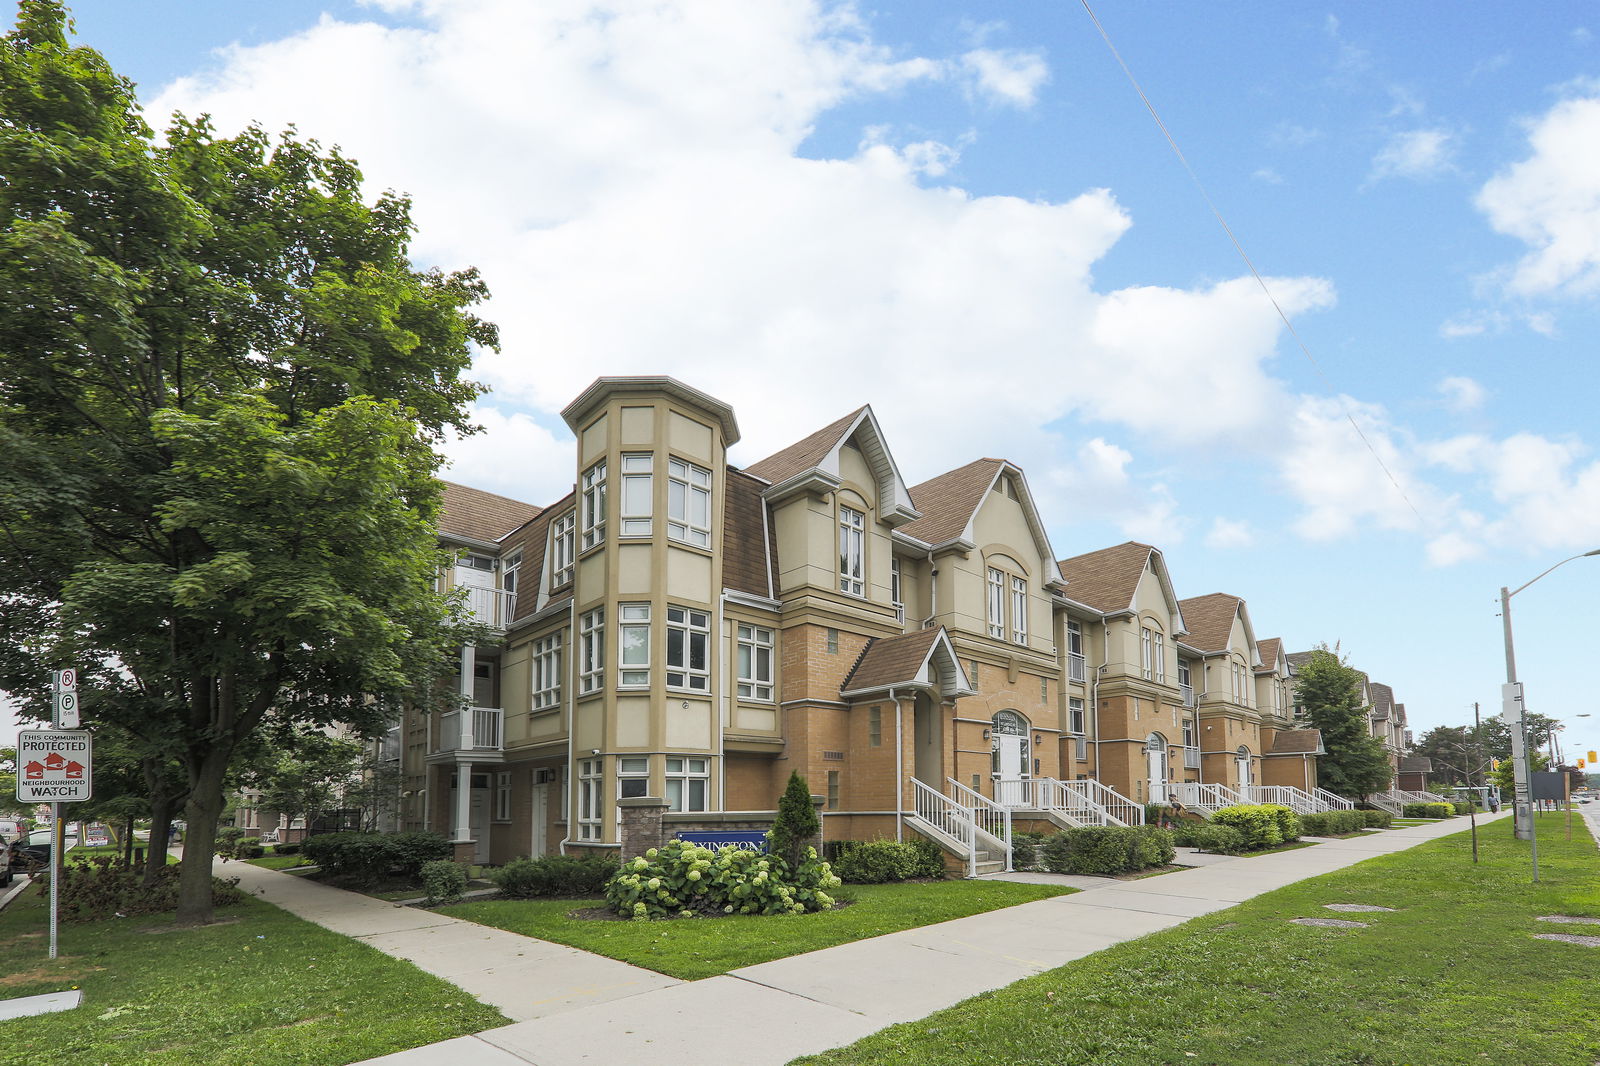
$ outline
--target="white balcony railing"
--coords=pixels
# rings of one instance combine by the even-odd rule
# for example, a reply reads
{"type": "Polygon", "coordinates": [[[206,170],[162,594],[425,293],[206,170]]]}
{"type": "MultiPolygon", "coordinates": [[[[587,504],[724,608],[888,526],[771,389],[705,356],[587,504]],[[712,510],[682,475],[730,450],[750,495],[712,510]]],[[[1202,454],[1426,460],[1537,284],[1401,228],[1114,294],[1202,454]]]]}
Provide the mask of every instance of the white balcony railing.
{"type": "Polygon", "coordinates": [[[1087,673],[1085,655],[1078,653],[1069,653],[1068,657],[1069,675],[1069,680],[1075,682],[1082,682],[1086,680],[1087,673]]]}
{"type": "Polygon", "coordinates": [[[473,707],[463,710],[455,710],[443,713],[440,717],[439,738],[436,752],[500,752],[503,746],[502,724],[503,710],[496,708],[473,707]]]}
{"type": "Polygon", "coordinates": [[[1187,769],[1199,769],[1201,764],[1200,751],[1199,746],[1186,746],[1182,748],[1183,753],[1184,767],[1187,769]]]}
{"type": "Polygon", "coordinates": [[[465,604],[469,614],[473,620],[496,629],[505,629],[511,621],[514,609],[515,593],[507,590],[467,585],[457,587],[466,589],[465,604]]]}
{"type": "Polygon", "coordinates": [[[1196,704],[1195,693],[1192,685],[1180,685],[1180,689],[1182,696],[1183,706],[1186,708],[1193,708],[1196,704]]]}

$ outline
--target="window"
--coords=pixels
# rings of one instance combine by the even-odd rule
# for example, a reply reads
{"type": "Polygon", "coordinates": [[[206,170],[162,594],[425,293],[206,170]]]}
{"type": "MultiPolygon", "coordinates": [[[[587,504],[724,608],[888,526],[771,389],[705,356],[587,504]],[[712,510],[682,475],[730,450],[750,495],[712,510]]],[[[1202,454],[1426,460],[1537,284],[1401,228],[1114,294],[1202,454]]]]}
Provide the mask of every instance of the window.
{"type": "Polygon", "coordinates": [[[1040,699],[1042,703],[1048,703],[1049,699],[1048,683],[1048,679],[1040,677],[1040,699]]]}
{"type": "Polygon", "coordinates": [[[495,797],[494,820],[502,822],[509,821],[511,817],[511,772],[497,772],[495,776],[495,797]]]}
{"type": "Polygon", "coordinates": [[[881,706],[875,705],[869,708],[868,717],[868,742],[871,747],[881,746],[882,740],[882,715],[881,706]]]}
{"type": "Polygon", "coordinates": [[[841,505],[839,515],[840,591],[859,596],[864,595],[864,541],[865,513],[841,505]]]}
{"type": "Polygon", "coordinates": [[[1186,748],[1195,746],[1195,727],[1194,720],[1188,716],[1184,716],[1182,723],[1183,735],[1183,744],[1186,748]]]}
{"type": "Polygon", "coordinates": [[[1081,682],[1086,681],[1086,662],[1084,652],[1084,641],[1081,623],[1069,620],[1067,624],[1067,640],[1069,667],[1069,680],[1081,682]]]}
{"type": "Polygon", "coordinates": [[[617,764],[618,798],[635,798],[647,796],[648,792],[649,758],[644,756],[619,758],[617,764]]]}
{"type": "Polygon", "coordinates": [[[1163,634],[1157,629],[1153,634],[1153,658],[1154,680],[1159,683],[1165,683],[1165,647],[1163,634]]]}
{"type": "Polygon", "coordinates": [[[1069,731],[1074,734],[1081,735],[1086,734],[1086,710],[1084,698],[1069,697],[1068,703],[1069,715],[1069,731]]]}
{"type": "Polygon", "coordinates": [[[690,757],[668,756],[666,760],[666,797],[670,811],[708,811],[709,771],[709,759],[702,757],[690,757]]]}
{"type": "Polygon", "coordinates": [[[1161,632],[1145,626],[1141,631],[1142,639],[1141,643],[1143,676],[1159,683],[1165,682],[1163,637],[1161,632]]]}
{"type": "Polygon", "coordinates": [[[670,538],[705,547],[710,543],[710,519],[711,475],[710,471],[677,459],[668,459],[668,518],[667,531],[670,538]]]}
{"type": "Polygon", "coordinates": [[[1192,682],[1192,671],[1190,661],[1179,658],[1178,665],[1178,676],[1180,689],[1183,695],[1183,706],[1188,707],[1194,706],[1194,696],[1192,682]]]}
{"type": "Polygon", "coordinates": [[[556,633],[535,642],[532,660],[532,709],[539,710],[557,707],[561,700],[561,656],[562,634],[556,633]]]}
{"type": "Polygon", "coordinates": [[[468,568],[485,571],[492,571],[494,567],[494,561],[492,557],[475,554],[468,554],[458,559],[458,565],[468,568]]]}
{"type": "Polygon", "coordinates": [[[839,810],[840,800],[840,771],[830,769],[827,773],[827,810],[839,810]]]}
{"type": "Polygon", "coordinates": [[[582,478],[581,508],[582,516],[582,543],[585,550],[604,542],[607,507],[606,500],[606,464],[602,461],[585,472],[582,478]]]}
{"type": "Polygon", "coordinates": [[[621,458],[621,501],[619,513],[621,523],[620,532],[623,537],[648,536],[652,533],[653,501],[652,484],[653,456],[648,453],[624,454],[621,458]]]}
{"type": "Polygon", "coordinates": [[[667,612],[666,684],[670,687],[704,691],[709,689],[708,648],[709,638],[709,616],[706,612],[668,605],[667,612]]]}
{"type": "Polygon", "coordinates": [[[643,687],[649,685],[650,645],[650,604],[622,604],[619,608],[619,687],[643,687]]]}
{"type": "Polygon", "coordinates": [[[987,608],[988,630],[990,636],[1002,640],[1005,634],[1005,576],[1002,571],[990,567],[987,571],[987,608]]]}
{"type": "Polygon", "coordinates": [[[1014,643],[1026,645],[1028,636],[1027,615],[1027,587],[1025,579],[1015,576],[1011,576],[1011,638],[1014,643]]]}
{"type": "Polygon", "coordinates": [[[826,630],[826,651],[830,654],[838,654],[839,650],[839,631],[833,627],[826,630]]]}
{"type": "Polygon", "coordinates": [[[604,608],[586,612],[580,618],[580,692],[585,693],[596,691],[604,685],[604,608]]]}
{"type": "Polygon", "coordinates": [[[506,558],[503,566],[502,583],[502,588],[505,592],[513,594],[517,591],[517,586],[520,568],[522,561],[522,552],[519,551],[506,558]]]}
{"type": "Polygon", "coordinates": [[[580,760],[578,779],[578,819],[580,840],[600,840],[602,833],[602,808],[600,792],[602,773],[602,760],[598,759],[580,760]]]}
{"type": "Polygon", "coordinates": [[[569,512],[552,523],[551,540],[551,588],[561,587],[573,579],[574,554],[574,535],[575,513],[569,512]]]}
{"type": "Polygon", "coordinates": [[[898,557],[891,557],[891,603],[894,609],[897,621],[904,622],[906,617],[905,606],[903,600],[903,593],[901,561],[898,557]]]}
{"type": "Polygon", "coordinates": [[[773,692],[773,631],[766,628],[740,624],[738,628],[738,694],[741,699],[771,700],[773,692]]]}

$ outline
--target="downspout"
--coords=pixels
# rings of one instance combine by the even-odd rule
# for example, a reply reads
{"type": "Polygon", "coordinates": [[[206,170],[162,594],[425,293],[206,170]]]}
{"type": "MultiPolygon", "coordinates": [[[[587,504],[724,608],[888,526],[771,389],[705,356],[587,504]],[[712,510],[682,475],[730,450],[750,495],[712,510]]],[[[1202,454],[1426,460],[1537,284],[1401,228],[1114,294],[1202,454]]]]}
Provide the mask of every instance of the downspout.
{"type": "Polygon", "coordinates": [[[571,838],[571,832],[577,805],[570,791],[573,782],[575,723],[577,697],[576,678],[580,636],[578,632],[576,607],[577,601],[575,587],[569,609],[569,622],[567,630],[567,652],[564,671],[567,675],[565,685],[567,709],[568,755],[559,784],[562,798],[560,809],[564,808],[566,812],[564,836],[558,843],[558,852],[565,857],[571,838]]]}
{"type": "Polygon", "coordinates": [[[1099,719],[1098,690],[1101,678],[1109,662],[1109,621],[1102,620],[1103,649],[1102,662],[1096,669],[1091,689],[1091,698],[1095,752],[1094,780],[1103,783],[1101,739],[1102,734],[1099,719]]]}
{"type": "Polygon", "coordinates": [[[726,780],[725,729],[730,722],[729,693],[730,687],[726,674],[728,667],[737,661],[737,651],[732,655],[726,655],[729,643],[727,638],[731,633],[724,612],[726,593],[726,588],[719,597],[716,606],[716,631],[719,637],[717,652],[721,659],[718,665],[719,669],[717,720],[718,809],[726,811],[726,780]]]}
{"type": "Polygon", "coordinates": [[[936,580],[938,573],[937,569],[933,566],[934,558],[933,550],[930,546],[926,556],[929,567],[930,615],[923,623],[921,628],[928,628],[935,620],[937,616],[937,585],[936,580]]]}
{"type": "Polygon", "coordinates": [[[896,767],[896,842],[903,842],[903,834],[904,820],[903,816],[904,800],[902,720],[901,709],[893,686],[889,690],[889,697],[895,709],[896,767]]]}

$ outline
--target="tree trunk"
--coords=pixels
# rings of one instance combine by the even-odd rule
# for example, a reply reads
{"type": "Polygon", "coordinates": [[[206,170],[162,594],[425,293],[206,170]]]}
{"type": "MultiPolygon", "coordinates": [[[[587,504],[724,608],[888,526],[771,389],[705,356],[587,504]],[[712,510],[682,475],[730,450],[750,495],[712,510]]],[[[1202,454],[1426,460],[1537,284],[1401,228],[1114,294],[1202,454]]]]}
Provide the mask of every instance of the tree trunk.
{"type": "Polygon", "coordinates": [[[125,820],[125,829],[123,842],[123,856],[125,865],[132,866],[134,842],[134,817],[130,813],[125,820]]]}
{"type": "Polygon", "coordinates": [[[145,886],[153,886],[167,861],[169,835],[176,804],[174,799],[164,788],[151,796],[152,817],[146,864],[143,879],[145,886]]]}
{"type": "Polygon", "coordinates": [[[198,766],[191,767],[190,778],[192,785],[186,807],[185,856],[180,868],[179,896],[176,923],[181,926],[205,925],[213,921],[212,867],[218,826],[225,806],[223,788],[232,753],[232,745],[219,743],[204,751],[198,766]]]}

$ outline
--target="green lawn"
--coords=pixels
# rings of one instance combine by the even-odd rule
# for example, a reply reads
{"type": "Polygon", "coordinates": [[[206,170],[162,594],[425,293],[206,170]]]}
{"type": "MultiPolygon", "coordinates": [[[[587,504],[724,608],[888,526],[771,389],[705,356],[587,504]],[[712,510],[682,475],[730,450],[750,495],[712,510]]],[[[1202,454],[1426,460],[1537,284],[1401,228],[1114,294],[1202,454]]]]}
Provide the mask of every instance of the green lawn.
{"type": "Polygon", "coordinates": [[[1463,833],[1263,895],[1247,903],[1111,949],[831,1052],[795,1061],[815,1066],[858,1064],[1093,1066],[1590,1066],[1600,1059],[1600,949],[1531,939],[1536,932],[1600,935],[1600,927],[1538,923],[1539,914],[1600,915],[1600,852],[1581,828],[1567,842],[1562,815],[1540,817],[1541,884],[1532,885],[1527,844],[1513,840],[1510,818],[1479,829],[1482,864],[1472,865],[1470,838],[1463,833]],[[1364,930],[1290,925],[1294,917],[1330,917],[1370,922],[1364,930]],[[1321,906],[1335,901],[1398,907],[1397,913],[1336,914],[1321,906]]]}
{"type": "Polygon", "coordinates": [[[573,919],[567,916],[576,909],[600,906],[601,900],[500,900],[466,903],[440,909],[444,914],[583,949],[683,979],[702,979],[744,966],[1072,892],[1061,886],[965,880],[849,887],[858,902],[827,912],[793,916],[740,916],[663,920],[645,922],[573,919]]]}
{"type": "Polygon", "coordinates": [[[0,997],[11,998],[81,987],[85,1002],[73,1011],[0,1023],[0,1066],[42,1066],[47,1063],[126,1063],[205,1066],[336,1066],[505,1024],[505,1018],[444,981],[257,900],[218,913],[237,922],[186,931],[171,930],[170,918],[150,917],[60,926],[60,959],[47,960],[46,903],[32,888],[0,914],[0,997]]]}
{"type": "MultiPolygon", "coordinates": [[[[256,866],[273,870],[293,869],[307,865],[307,861],[302,854],[287,855],[269,854],[257,859],[242,860],[256,866]]],[[[219,861],[214,868],[219,872],[224,870],[225,866],[219,861]]]]}

